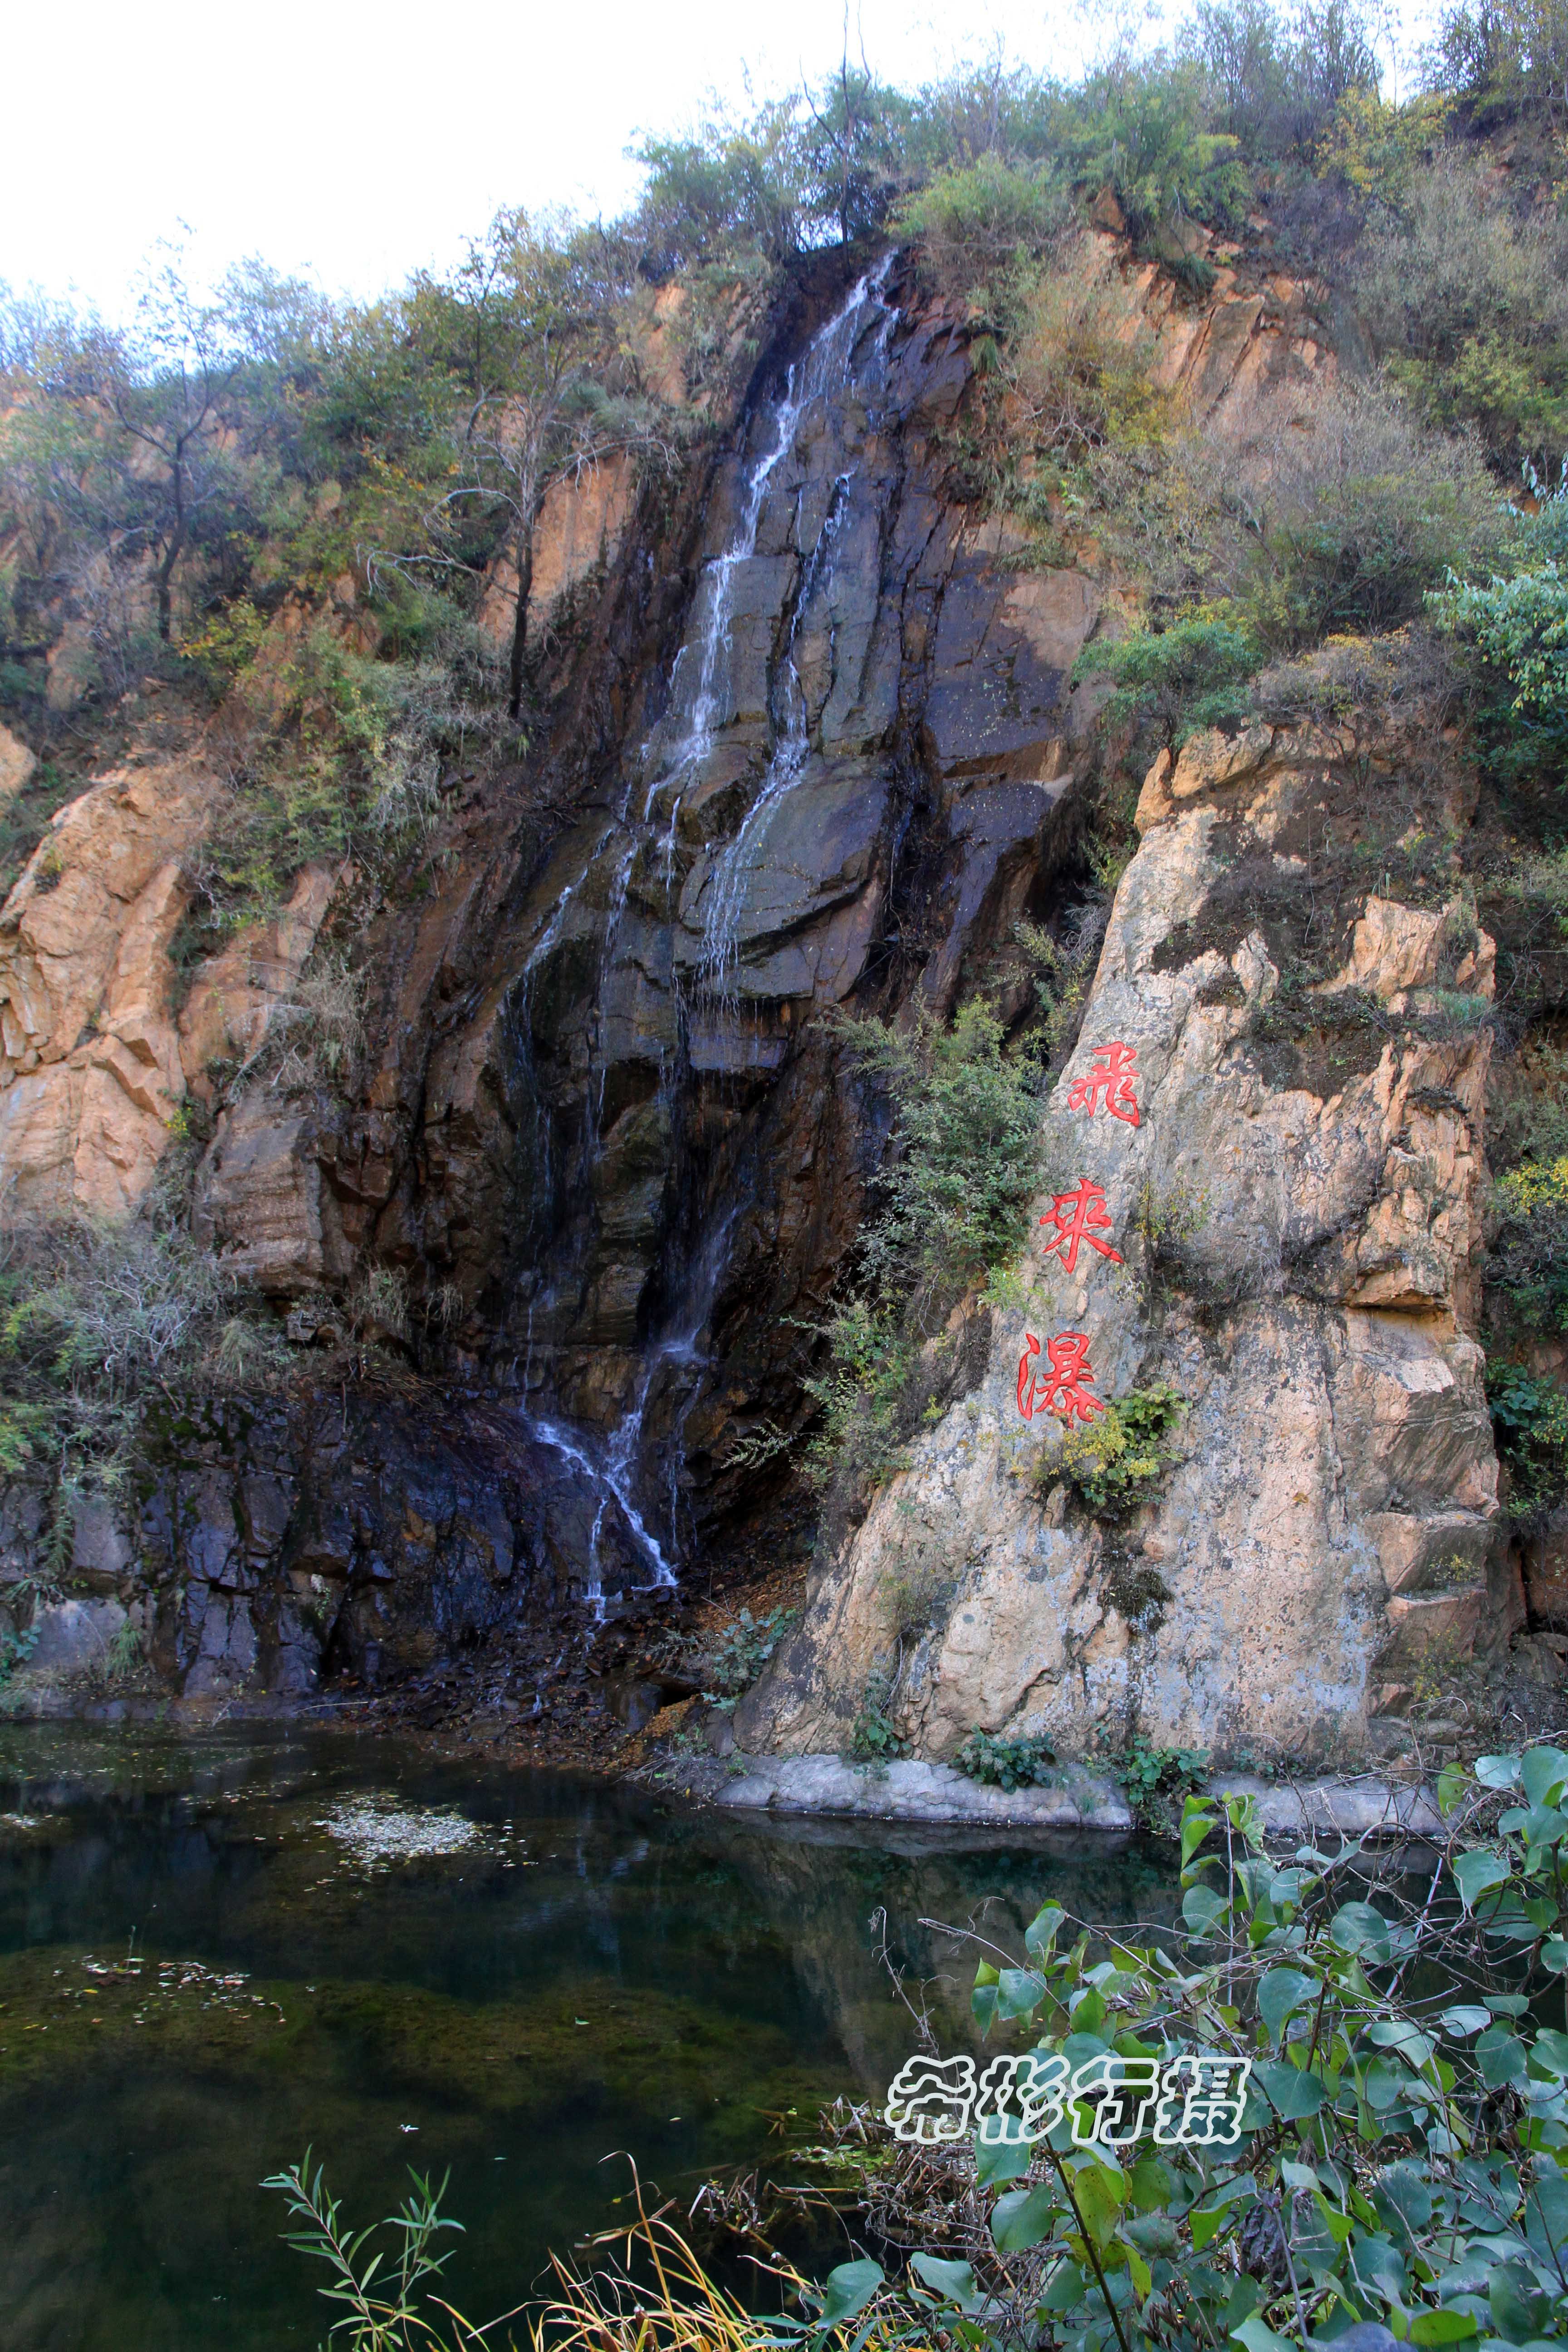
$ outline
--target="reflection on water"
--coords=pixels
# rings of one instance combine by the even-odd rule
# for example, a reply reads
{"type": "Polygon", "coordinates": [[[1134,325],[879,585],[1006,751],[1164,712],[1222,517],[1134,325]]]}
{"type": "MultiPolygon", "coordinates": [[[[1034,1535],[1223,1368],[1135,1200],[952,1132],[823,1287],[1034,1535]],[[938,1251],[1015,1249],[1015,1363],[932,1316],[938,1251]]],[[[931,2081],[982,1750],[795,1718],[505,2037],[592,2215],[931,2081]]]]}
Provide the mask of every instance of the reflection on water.
{"type": "MultiPolygon", "coordinates": [[[[256,2183],[312,2143],[352,2213],[369,2220],[396,2201],[408,2163],[452,2179],[447,2207],[467,2224],[450,2275],[454,2301],[480,2318],[516,2302],[538,2274],[547,2251],[612,2218],[627,2150],[659,2186],[688,2202],[705,2169],[763,2154],[773,2116],[881,2090],[909,2046],[908,2023],[876,1958],[872,1916],[885,1906],[894,1958],[925,1979],[942,1965],[921,1916],[960,1920],[994,1896],[993,1931],[1017,1931],[1047,1893],[1079,1914],[1107,1920],[1171,1916],[1173,1866],[1161,1853],[1059,1839],[1023,1846],[996,1833],[723,1820],[681,1812],[652,1796],[550,1774],[445,1767],[395,1745],[315,1734],[135,1738],[30,1726],[0,1728],[0,2298],[16,2352],[315,2345],[325,2326],[310,2267],[278,2244],[282,2206],[256,2183]]],[[[964,1990],[954,1981],[933,2000],[949,2046],[967,2041],[964,1990]]]]}

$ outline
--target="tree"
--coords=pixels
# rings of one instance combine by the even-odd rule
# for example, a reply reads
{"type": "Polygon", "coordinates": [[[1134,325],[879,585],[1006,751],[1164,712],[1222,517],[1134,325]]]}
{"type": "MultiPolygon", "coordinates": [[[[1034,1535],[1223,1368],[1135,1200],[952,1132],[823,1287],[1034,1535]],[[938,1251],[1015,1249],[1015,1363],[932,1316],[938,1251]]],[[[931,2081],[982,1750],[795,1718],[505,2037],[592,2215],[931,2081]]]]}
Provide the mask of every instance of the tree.
{"type": "Polygon", "coordinates": [[[145,288],[128,336],[101,335],[90,363],[95,393],[118,426],[125,446],[113,453],[129,494],[120,555],[144,553],[150,561],[159,639],[171,642],[174,576],[195,535],[236,486],[227,446],[241,419],[237,392],[247,362],[218,309],[196,301],[172,257],[145,288]]]}
{"type": "Polygon", "coordinates": [[[622,451],[669,448],[648,404],[605,379],[616,373],[610,309],[620,288],[614,247],[595,232],[566,237],[535,231],[521,210],[500,213],[451,281],[416,289],[414,306],[445,348],[461,409],[451,462],[457,479],[437,503],[432,520],[438,539],[450,540],[459,516],[476,509],[502,516],[517,583],[509,665],[509,709],[515,719],[521,710],[536,530],[550,488],[622,451]]]}
{"type": "Polygon", "coordinates": [[[12,395],[0,440],[0,479],[32,596],[45,604],[63,592],[76,594],[90,614],[98,649],[127,674],[142,602],[150,595],[159,641],[173,640],[175,576],[198,542],[220,553],[251,513],[246,446],[247,352],[218,309],[195,299],[171,256],[145,288],[130,329],[11,306],[5,355],[12,395]]]}

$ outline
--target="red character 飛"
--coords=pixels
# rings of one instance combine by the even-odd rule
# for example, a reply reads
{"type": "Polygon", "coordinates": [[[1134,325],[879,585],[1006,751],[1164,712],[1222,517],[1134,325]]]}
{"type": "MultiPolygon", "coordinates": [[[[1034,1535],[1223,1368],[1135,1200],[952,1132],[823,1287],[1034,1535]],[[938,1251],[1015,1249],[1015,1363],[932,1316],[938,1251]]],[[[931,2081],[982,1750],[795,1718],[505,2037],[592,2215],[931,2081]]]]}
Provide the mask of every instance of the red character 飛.
{"type": "Polygon", "coordinates": [[[1038,1220],[1039,1225],[1057,1227],[1057,1238],[1047,1244],[1047,1254],[1058,1254],[1066,1271],[1075,1271],[1080,1239],[1105,1258],[1120,1265],[1124,1262],[1120,1253],[1097,1236],[1098,1233],[1110,1230],[1112,1223],[1106,1210],[1103,1188],[1085,1177],[1072,1192],[1056,1197],[1051,1211],[1038,1220]]]}
{"type": "Polygon", "coordinates": [[[1100,1108],[1136,1128],[1141,1121],[1134,1083],[1137,1074],[1136,1049],[1120,1040],[1090,1049],[1094,1066],[1089,1074],[1074,1080],[1069,1088],[1067,1104],[1071,1110],[1087,1108],[1091,1116],[1100,1108]]]}
{"type": "Polygon", "coordinates": [[[1089,1392],[1094,1376],[1088,1361],[1089,1339],[1083,1333],[1068,1332],[1058,1335],[1047,1342],[1048,1378],[1035,1371],[1034,1363],[1040,1352],[1040,1342],[1026,1331],[1025,1349],[1018,1364],[1017,1402],[1020,1416],[1029,1421],[1040,1410],[1070,1423],[1076,1419],[1086,1423],[1105,1408],[1103,1401],[1089,1392]]]}

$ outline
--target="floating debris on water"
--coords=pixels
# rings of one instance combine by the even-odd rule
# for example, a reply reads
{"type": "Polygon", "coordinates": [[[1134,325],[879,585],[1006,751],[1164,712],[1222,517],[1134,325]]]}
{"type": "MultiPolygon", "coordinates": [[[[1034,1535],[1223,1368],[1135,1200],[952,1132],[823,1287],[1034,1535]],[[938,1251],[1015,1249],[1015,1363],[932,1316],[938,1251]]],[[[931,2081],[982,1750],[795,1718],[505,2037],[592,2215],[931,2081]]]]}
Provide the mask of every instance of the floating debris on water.
{"type": "Polygon", "coordinates": [[[444,1856],[481,1846],[489,1842],[479,1826],[452,1809],[408,1805],[395,1797],[374,1792],[338,1803],[315,1824],[348,1851],[348,1857],[362,1867],[374,1870],[396,1861],[444,1856]]]}

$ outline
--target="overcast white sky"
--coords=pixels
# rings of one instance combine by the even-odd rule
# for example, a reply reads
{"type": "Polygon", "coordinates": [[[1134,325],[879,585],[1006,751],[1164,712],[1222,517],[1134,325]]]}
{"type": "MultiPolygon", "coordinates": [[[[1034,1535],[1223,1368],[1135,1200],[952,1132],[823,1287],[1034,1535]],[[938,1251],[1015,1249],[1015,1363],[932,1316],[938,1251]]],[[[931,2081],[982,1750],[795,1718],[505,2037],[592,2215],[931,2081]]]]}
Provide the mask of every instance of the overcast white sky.
{"type": "MultiPolygon", "coordinates": [[[[142,257],[184,224],[192,274],[210,280],[250,253],[336,291],[372,295],[422,264],[447,264],[503,202],[613,213],[636,195],[640,176],[624,152],[640,131],[684,129],[711,89],[743,105],[747,70],[760,95],[826,71],[841,53],[843,0],[268,0],[268,5],[126,6],[121,0],[7,0],[0,14],[7,70],[6,197],[0,221],[0,280],[83,297],[114,315],[142,257]]],[[[851,31],[879,76],[911,85],[1003,39],[1011,56],[1063,75],[1078,70],[1087,46],[1079,0],[850,1],[851,31]]]]}

